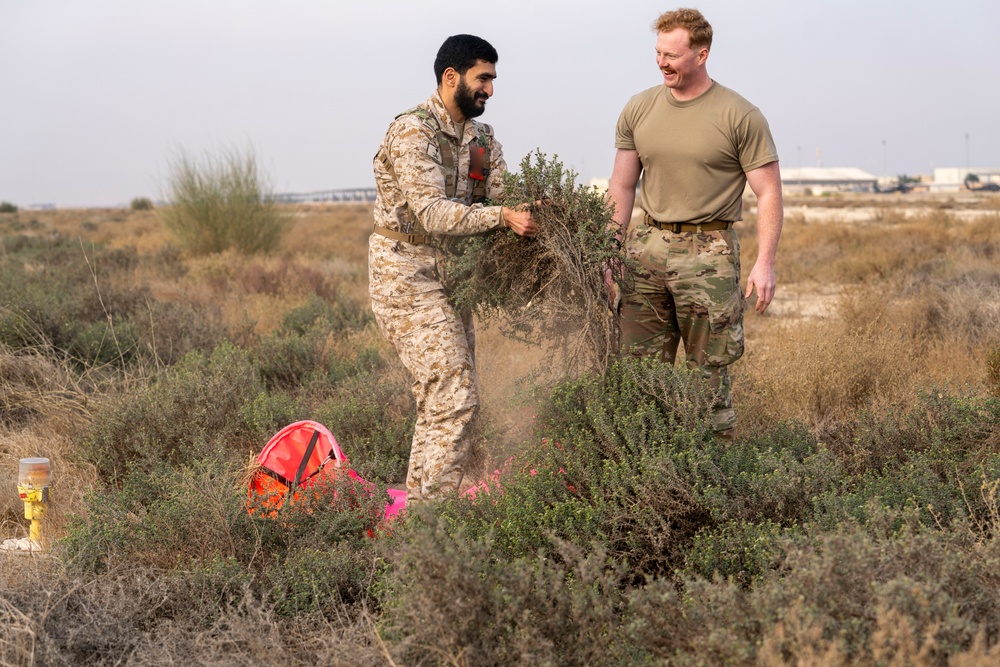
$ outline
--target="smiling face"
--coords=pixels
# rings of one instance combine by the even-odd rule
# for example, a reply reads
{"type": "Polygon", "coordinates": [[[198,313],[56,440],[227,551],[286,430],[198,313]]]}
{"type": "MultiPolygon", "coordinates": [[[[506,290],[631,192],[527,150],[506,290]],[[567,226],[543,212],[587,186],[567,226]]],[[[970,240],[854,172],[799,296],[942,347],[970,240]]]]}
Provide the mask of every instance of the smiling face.
{"type": "Polygon", "coordinates": [[[456,122],[463,122],[467,119],[477,117],[485,111],[486,102],[493,94],[493,81],[497,77],[495,64],[480,60],[463,74],[450,67],[443,72],[442,83],[439,89],[446,106],[456,122]]]}
{"type": "Polygon", "coordinates": [[[486,102],[493,93],[493,81],[496,77],[496,70],[494,64],[478,61],[476,65],[468,70],[465,74],[460,76],[454,95],[455,104],[466,118],[474,118],[480,116],[485,110],[486,102]]]}
{"type": "Polygon", "coordinates": [[[691,48],[688,30],[681,28],[677,28],[669,31],[658,33],[656,45],[656,62],[662,73],[664,85],[671,90],[675,98],[680,100],[693,99],[709,88],[710,82],[706,68],[708,53],[708,47],[691,48]]]}

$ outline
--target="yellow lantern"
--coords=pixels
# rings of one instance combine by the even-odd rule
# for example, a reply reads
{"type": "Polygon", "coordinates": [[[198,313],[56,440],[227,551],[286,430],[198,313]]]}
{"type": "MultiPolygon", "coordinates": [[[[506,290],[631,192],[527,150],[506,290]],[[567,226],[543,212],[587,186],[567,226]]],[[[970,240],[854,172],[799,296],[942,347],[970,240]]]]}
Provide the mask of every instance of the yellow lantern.
{"type": "Polygon", "coordinates": [[[30,521],[29,541],[32,549],[41,549],[42,535],[41,523],[49,500],[51,484],[51,470],[49,458],[23,458],[19,464],[18,489],[19,495],[25,505],[25,518],[30,521]]]}

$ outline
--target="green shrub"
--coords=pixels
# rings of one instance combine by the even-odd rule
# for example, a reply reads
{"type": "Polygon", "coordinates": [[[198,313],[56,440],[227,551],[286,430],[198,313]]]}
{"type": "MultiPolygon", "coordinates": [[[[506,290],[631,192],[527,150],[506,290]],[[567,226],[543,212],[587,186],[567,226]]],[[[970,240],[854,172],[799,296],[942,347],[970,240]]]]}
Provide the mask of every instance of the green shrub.
{"type": "Polygon", "coordinates": [[[592,540],[599,540],[613,557],[628,561],[634,577],[669,573],[681,564],[685,549],[696,532],[711,519],[707,505],[698,497],[696,469],[690,461],[703,459],[705,448],[711,446],[709,417],[713,394],[696,375],[653,360],[628,359],[617,360],[603,376],[592,375],[557,386],[538,417],[539,444],[499,474],[500,490],[480,499],[463,498],[442,508],[452,525],[460,526],[476,539],[492,535],[496,556],[511,559],[551,551],[553,536],[588,550],[592,540]]]}
{"type": "Polygon", "coordinates": [[[4,201],[0,201],[0,213],[14,213],[18,212],[18,207],[10,202],[4,201]]]}
{"type": "Polygon", "coordinates": [[[695,536],[685,558],[684,571],[711,580],[719,578],[747,587],[758,581],[766,573],[777,568],[783,556],[787,533],[780,526],[769,520],[759,522],[731,521],[704,530],[695,536]]]}
{"type": "Polygon", "coordinates": [[[83,367],[110,363],[121,367],[145,354],[147,347],[139,344],[137,320],[141,322],[143,311],[152,300],[147,287],[134,284],[132,278],[139,261],[135,248],[109,249],[98,246],[88,247],[83,254],[77,241],[13,236],[7,242],[7,259],[0,268],[0,341],[14,349],[49,346],[70,357],[83,367]]]}
{"type": "Polygon", "coordinates": [[[884,414],[861,413],[854,422],[844,424],[832,449],[841,450],[840,456],[848,465],[848,473],[835,489],[817,494],[814,514],[807,515],[831,528],[848,518],[866,522],[871,504],[898,509],[913,508],[927,525],[949,526],[954,521],[965,518],[980,521],[988,519],[992,508],[977,491],[985,481],[1000,477],[1000,401],[997,397],[970,398],[942,390],[922,392],[915,406],[906,411],[892,410],[884,414]]]}
{"type": "Polygon", "coordinates": [[[386,367],[386,362],[377,347],[368,346],[358,349],[353,357],[349,358],[338,356],[331,358],[327,374],[327,379],[331,385],[335,386],[347,379],[364,373],[374,377],[378,371],[386,367]]]}
{"type": "Polygon", "coordinates": [[[335,388],[331,397],[316,408],[314,418],[330,429],[355,469],[366,479],[395,483],[405,478],[415,419],[413,401],[409,387],[378,372],[361,372],[343,379],[335,388]]]}
{"type": "Polygon", "coordinates": [[[768,431],[740,441],[736,447],[714,442],[692,450],[687,457],[696,494],[717,522],[734,522],[773,523],[784,526],[794,525],[813,515],[815,498],[826,492],[838,489],[844,478],[844,466],[827,448],[818,444],[815,438],[801,424],[777,423],[768,431]]]}
{"type": "Polygon", "coordinates": [[[154,206],[153,202],[148,197],[134,197],[130,203],[130,209],[134,211],[144,211],[153,210],[154,206]]]}
{"type": "Polygon", "coordinates": [[[362,329],[373,320],[370,310],[351,300],[342,298],[339,292],[334,292],[335,296],[334,303],[316,294],[310,296],[306,303],[287,312],[283,319],[283,327],[285,331],[303,334],[308,330],[321,327],[326,331],[342,332],[362,329]]]}
{"type": "MultiPolygon", "coordinates": [[[[364,373],[373,374],[386,364],[377,347],[339,348],[337,353],[331,353],[326,343],[331,330],[329,316],[335,313],[322,298],[314,297],[304,307],[288,312],[281,330],[262,338],[254,350],[255,357],[259,360],[262,378],[269,390],[305,392],[315,389],[318,395],[330,395],[343,380],[364,373]]],[[[349,326],[353,327],[362,324],[358,321],[349,326]]],[[[339,325],[344,326],[344,321],[338,318],[339,325]]]]}
{"type": "Polygon", "coordinates": [[[261,376],[268,390],[294,391],[308,383],[313,374],[319,372],[325,376],[328,363],[328,356],[325,352],[325,333],[317,327],[302,334],[295,333],[287,334],[277,332],[261,339],[254,350],[254,356],[259,360],[261,376]]]}
{"type": "Polygon", "coordinates": [[[275,202],[267,180],[259,169],[256,156],[251,150],[224,149],[216,156],[206,155],[199,160],[183,152],[173,161],[168,179],[169,206],[160,213],[165,224],[184,249],[195,254],[210,254],[232,248],[249,254],[276,250],[293,219],[275,202]]]}
{"type": "Polygon", "coordinates": [[[632,649],[622,641],[620,607],[624,569],[609,561],[599,548],[591,556],[568,544],[559,544],[556,559],[537,555],[511,561],[496,561],[489,541],[446,530],[438,520],[425,516],[394,545],[390,582],[383,594],[384,629],[393,646],[396,664],[473,664],[478,666],[525,665],[606,666],[641,664],[628,659],[632,649]]]}
{"type": "Polygon", "coordinates": [[[366,599],[375,564],[371,548],[318,548],[314,546],[303,546],[303,548],[289,552],[284,560],[268,568],[267,577],[270,583],[269,594],[275,602],[276,611],[282,615],[291,616],[308,612],[338,613],[345,604],[353,604],[366,599]]]}
{"type": "Polygon", "coordinates": [[[208,356],[193,352],[175,366],[165,370],[147,387],[122,396],[100,409],[95,416],[93,427],[84,436],[79,448],[82,457],[94,465],[103,481],[119,483],[132,468],[149,469],[164,461],[174,465],[182,465],[202,454],[204,448],[220,448],[241,453],[259,448],[273,433],[273,428],[260,432],[245,421],[246,408],[264,389],[258,369],[248,354],[224,343],[208,356]]]}
{"type": "Polygon", "coordinates": [[[95,322],[81,329],[77,334],[67,350],[72,357],[79,359],[89,365],[111,364],[123,367],[129,365],[136,357],[140,349],[137,332],[131,322],[111,319],[95,322]]]}

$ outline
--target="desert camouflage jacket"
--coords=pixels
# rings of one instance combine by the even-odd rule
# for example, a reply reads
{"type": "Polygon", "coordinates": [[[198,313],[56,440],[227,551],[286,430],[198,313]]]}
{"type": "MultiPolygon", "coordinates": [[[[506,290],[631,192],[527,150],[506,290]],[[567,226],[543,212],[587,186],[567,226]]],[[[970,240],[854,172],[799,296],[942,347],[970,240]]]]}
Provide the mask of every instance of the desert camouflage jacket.
{"type": "MultiPolygon", "coordinates": [[[[437,92],[419,107],[434,115],[446,141],[440,142],[434,124],[413,113],[399,115],[390,126],[374,160],[374,171],[377,189],[374,217],[375,225],[403,233],[427,234],[442,241],[449,237],[471,235],[491,230],[501,225],[501,207],[472,203],[475,183],[469,176],[470,144],[483,138],[488,142],[489,173],[486,179],[486,194],[491,200],[500,196],[503,173],[506,169],[501,147],[487,127],[475,120],[467,120],[461,136],[437,92]],[[443,159],[442,150],[452,151],[452,160],[443,159]],[[455,197],[451,200],[446,193],[454,187],[455,197]],[[455,165],[450,174],[444,165],[449,163],[455,165]]],[[[414,245],[390,239],[376,233],[370,237],[369,270],[369,286],[372,294],[394,295],[420,293],[442,288],[436,270],[441,250],[431,245],[414,245]]]]}

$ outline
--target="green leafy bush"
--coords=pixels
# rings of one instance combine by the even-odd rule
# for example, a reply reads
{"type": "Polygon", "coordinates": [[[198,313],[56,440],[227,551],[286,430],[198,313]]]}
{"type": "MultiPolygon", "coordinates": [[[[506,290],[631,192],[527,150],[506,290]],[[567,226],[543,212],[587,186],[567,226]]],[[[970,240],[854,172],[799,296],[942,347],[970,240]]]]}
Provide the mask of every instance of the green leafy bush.
{"type": "Polygon", "coordinates": [[[256,157],[251,150],[230,149],[221,150],[217,156],[208,154],[199,159],[182,151],[173,162],[168,180],[168,206],[161,213],[164,223],[188,252],[201,255],[220,252],[232,248],[248,254],[275,251],[293,220],[275,201],[266,178],[260,171],[256,157]]]}
{"type": "Polygon", "coordinates": [[[139,343],[137,322],[152,299],[147,288],[131,281],[138,264],[135,248],[108,249],[98,246],[88,247],[83,253],[77,241],[16,236],[9,238],[7,259],[0,269],[0,341],[14,349],[50,346],[86,367],[108,363],[123,367],[143,354],[146,348],[139,343]]]}
{"type": "Polygon", "coordinates": [[[412,394],[404,383],[380,371],[362,371],[343,379],[334,389],[331,396],[315,409],[315,419],[328,427],[335,436],[354,467],[364,478],[392,483],[402,481],[405,477],[415,420],[412,394]]]}
{"type": "Polygon", "coordinates": [[[553,536],[587,549],[594,539],[605,545],[609,555],[629,562],[633,577],[668,574],[681,564],[685,548],[698,530],[711,519],[706,503],[699,498],[695,461],[707,456],[711,443],[709,420],[712,393],[696,375],[653,360],[621,359],[612,364],[603,376],[592,375],[557,386],[538,418],[539,445],[498,474],[500,488],[484,498],[462,499],[441,509],[451,522],[477,538],[493,535],[493,548],[498,556],[511,559],[551,550],[553,536]]]}
{"type": "Polygon", "coordinates": [[[15,213],[19,210],[16,205],[6,201],[0,201],[0,213],[15,213]]]}
{"type": "Polygon", "coordinates": [[[486,666],[542,664],[575,666],[628,665],[629,646],[623,642],[619,609],[624,569],[609,561],[599,548],[590,556],[569,544],[559,544],[557,559],[534,555],[509,561],[494,559],[490,542],[446,529],[437,519],[424,515],[424,520],[395,545],[391,583],[383,595],[385,632],[392,641],[397,664],[472,664],[486,666]]]}
{"type": "Polygon", "coordinates": [[[273,425],[262,433],[260,423],[252,429],[245,419],[245,407],[264,391],[258,368],[248,354],[229,344],[222,344],[208,356],[193,352],[175,366],[166,369],[149,386],[112,401],[98,411],[92,429],[83,438],[80,448],[81,456],[95,466],[101,478],[110,483],[120,482],[134,467],[143,470],[156,468],[161,461],[179,466],[201,455],[206,447],[242,452],[259,448],[280,425],[273,425]]]}

